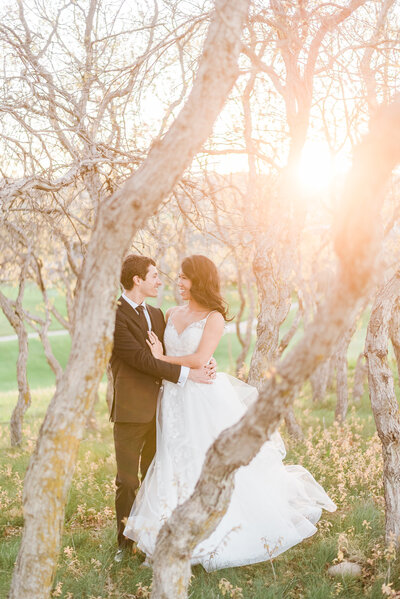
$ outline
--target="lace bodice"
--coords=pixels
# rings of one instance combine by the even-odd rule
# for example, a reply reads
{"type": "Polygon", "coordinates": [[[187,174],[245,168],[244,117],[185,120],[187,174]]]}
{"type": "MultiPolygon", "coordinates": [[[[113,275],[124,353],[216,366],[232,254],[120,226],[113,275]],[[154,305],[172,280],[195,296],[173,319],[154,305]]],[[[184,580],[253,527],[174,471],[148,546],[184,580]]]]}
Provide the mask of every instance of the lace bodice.
{"type": "Polygon", "coordinates": [[[207,315],[205,318],[191,323],[179,334],[173,322],[171,316],[168,320],[164,335],[164,343],[166,350],[166,355],[175,356],[189,355],[195,353],[199,345],[207,319],[207,315]]]}

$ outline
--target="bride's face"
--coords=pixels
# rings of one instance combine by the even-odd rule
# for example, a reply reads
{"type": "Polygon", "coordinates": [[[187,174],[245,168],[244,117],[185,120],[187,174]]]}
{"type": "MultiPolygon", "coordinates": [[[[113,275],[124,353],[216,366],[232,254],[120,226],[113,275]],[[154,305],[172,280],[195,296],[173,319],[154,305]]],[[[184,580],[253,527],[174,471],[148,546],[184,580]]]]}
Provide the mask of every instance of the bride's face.
{"type": "Polygon", "coordinates": [[[183,300],[189,300],[190,298],[190,289],[192,284],[190,280],[185,275],[182,271],[180,271],[178,277],[178,288],[181,296],[183,300]]]}

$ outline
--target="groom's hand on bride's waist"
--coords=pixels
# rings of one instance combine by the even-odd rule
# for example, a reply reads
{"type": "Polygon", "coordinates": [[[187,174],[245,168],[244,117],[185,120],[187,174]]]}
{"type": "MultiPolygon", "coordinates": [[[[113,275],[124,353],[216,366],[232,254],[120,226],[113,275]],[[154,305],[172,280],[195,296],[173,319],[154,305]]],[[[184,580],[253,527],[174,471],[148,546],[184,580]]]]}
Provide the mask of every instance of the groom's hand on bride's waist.
{"type": "Polygon", "coordinates": [[[208,364],[204,365],[202,368],[196,369],[190,369],[188,378],[194,382],[206,384],[211,384],[214,380],[216,376],[216,361],[212,357],[208,364]]]}
{"type": "Polygon", "coordinates": [[[217,363],[213,357],[209,362],[200,368],[191,368],[189,374],[189,379],[195,383],[202,383],[206,385],[210,385],[214,380],[216,376],[217,372],[217,363]]]}

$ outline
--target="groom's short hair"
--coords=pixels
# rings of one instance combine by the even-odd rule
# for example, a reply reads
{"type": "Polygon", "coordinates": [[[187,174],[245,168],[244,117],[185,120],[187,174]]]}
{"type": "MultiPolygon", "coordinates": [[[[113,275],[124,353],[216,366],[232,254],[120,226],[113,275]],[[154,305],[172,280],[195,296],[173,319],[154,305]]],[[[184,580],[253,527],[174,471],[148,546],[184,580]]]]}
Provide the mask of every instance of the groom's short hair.
{"type": "Polygon", "coordinates": [[[155,261],[148,257],[134,254],[130,254],[123,261],[120,280],[121,284],[125,290],[131,290],[133,287],[133,277],[138,275],[141,279],[145,279],[150,265],[156,266],[155,261]]]}

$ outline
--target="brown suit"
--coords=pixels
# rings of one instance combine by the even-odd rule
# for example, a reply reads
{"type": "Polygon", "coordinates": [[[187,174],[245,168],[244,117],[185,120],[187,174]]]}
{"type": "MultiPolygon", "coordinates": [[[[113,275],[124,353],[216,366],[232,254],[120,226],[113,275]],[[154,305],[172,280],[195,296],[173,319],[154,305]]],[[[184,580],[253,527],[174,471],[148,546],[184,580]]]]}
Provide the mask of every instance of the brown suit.
{"type": "MultiPolygon", "coordinates": [[[[123,536],[124,522],[130,512],[139,483],[138,475],[139,463],[143,480],[155,452],[155,418],[158,396],[162,379],[177,383],[182,367],[158,360],[153,357],[146,343],[147,335],[147,327],[134,308],[121,297],[117,309],[111,365],[114,383],[114,394],[110,419],[114,424],[114,438],[117,464],[116,491],[116,506],[118,537],[118,546],[123,546],[130,542],[123,536]]],[[[147,306],[153,330],[161,341],[163,337],[165,324],[163,313],[160,309],[147,306]]]]}

